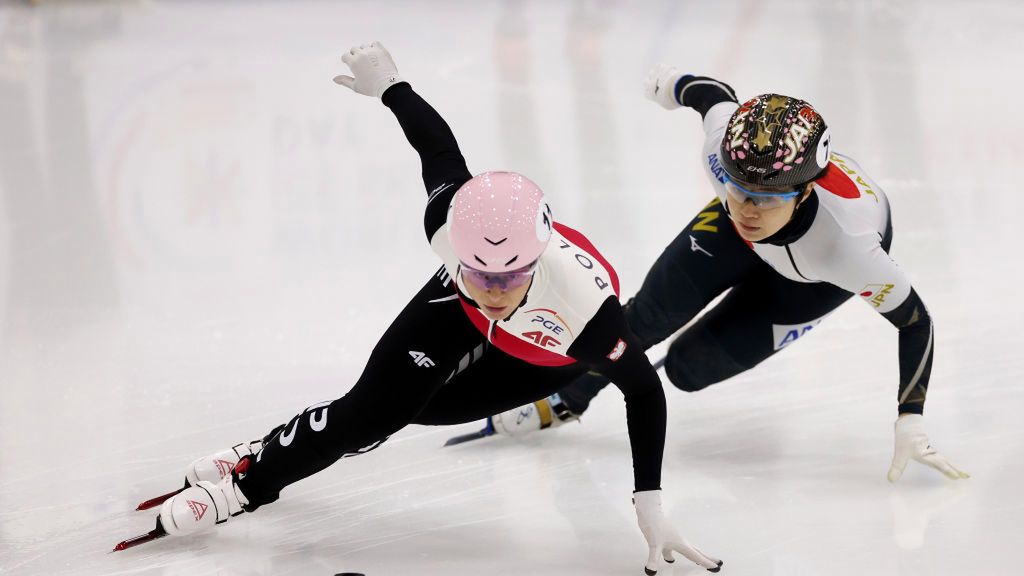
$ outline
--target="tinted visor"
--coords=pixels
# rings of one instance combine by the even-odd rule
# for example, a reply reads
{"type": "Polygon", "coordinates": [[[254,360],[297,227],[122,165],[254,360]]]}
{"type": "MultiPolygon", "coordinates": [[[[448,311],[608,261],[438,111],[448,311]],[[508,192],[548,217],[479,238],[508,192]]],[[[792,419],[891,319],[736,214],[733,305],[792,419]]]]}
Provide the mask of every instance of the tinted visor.
{"type": "Polygon", "coordinates": [[[724,175],[725,179],[725,187],[728,194],[732,199],[740,203],[745,203],[748,199],[757,207],[763,209],[768,209],[780,207],[792,199],[798,196],[801,192],[797,189],[762,191],[754,191],[747,188],[724,175]]]}
{"type": "Polygon", "coordinates": [[[525,267],[505,272],[487,272],[474,269],[463,263],[460,268],[462,277],[465,282],[485,291],[495,287],[503,291],[513,290],[526,284],[532,279],[536,265],[536,261],[525,267]]]}

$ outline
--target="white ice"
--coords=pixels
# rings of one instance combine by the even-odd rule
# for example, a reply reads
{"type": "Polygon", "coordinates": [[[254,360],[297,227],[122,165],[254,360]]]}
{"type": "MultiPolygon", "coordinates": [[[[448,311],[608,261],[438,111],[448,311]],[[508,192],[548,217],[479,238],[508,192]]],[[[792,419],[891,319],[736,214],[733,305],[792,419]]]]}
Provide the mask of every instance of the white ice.
{"type": "MultiPolygon", "coordinates": [[[[835,147],[859,160],[891,196],[895,220],[894,256],[912,277],[936,321],[936,354],[925,420],[933,445],[974,477],[956,484],[914,463],[897,485],[887,483],[898,376],[896,330],[861,301],[847,304],[805,338],[753,371],[694,395],[668,388],[669,432],[664,471],[665,510],[686,537],[724,561],[726,575],[1020,575],[1017,553],[1024,541],[1024,430],[1021,280],[1022,43],[1024,5],[1006,1],[554,1],[310,2],[7,2],[0,7],[0,574],[404,575],[641,574],[646,551],[630,502],[631,470],[620,394],[608,389],[581,423],[519,442],[496,439],[444,450],[443,440],[476,427],[408,427],[373,454],[347,460],[286,490],[281,500],[209,534],[108,553],[117,541],[151,529],[154,514],[131,511],[136,502],[176,487],[190,459],[261,435],[305,406],[346,393],[383,330],[438,264],[423,238],[419,164],[389,110],[330,82],[348,46],[378,39],[391,49],[402,73],[453,126],[472,171],[515,168],[548,190],[558,219],[585,231],[622,274],[624,294],[636,292],[647,267],[712,194],[701,172],[699,116],[688,110],[669,113],[642,98],[641,79],[660,60],[729,82],[742,97],[772,90],[814,102],[832,126],[835,147]]],[[[705,573],[681,560],[663,574],[705,573]]]]}

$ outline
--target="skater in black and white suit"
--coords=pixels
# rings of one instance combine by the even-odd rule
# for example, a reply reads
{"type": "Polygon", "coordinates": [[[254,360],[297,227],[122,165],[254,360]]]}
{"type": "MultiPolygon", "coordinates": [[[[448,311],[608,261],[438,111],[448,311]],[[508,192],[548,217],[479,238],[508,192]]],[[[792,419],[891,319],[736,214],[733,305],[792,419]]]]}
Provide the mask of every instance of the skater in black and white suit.
{"type": "MultiPolygon", "coordinates": [[[[628,323],[646,350],[684,327],[724,292],[724,298],[686,329],[670,344],[664,368],[670,381],[679,389],[693,393],[748,370],[803,337],[841,304],[856,295],[899,330],[899,376],[896,394],[895,451],[888,479],[898,481],[910,459],[919,461],[956,480],[969,477],[932,448],[924,429],[923,412],[934,353],[934,328],[928,310],[904,271],[888,254],[894,236],[889,202],[882,190],[852,158],[831,150],[831,133],[819,113],[805,101],[776,94],[763,94],[740,104],[730,86],[713,79],[683,74],[663,64],[652,69],[646,84],[646,96],[669,110],[687,106],[701,113],[705,137],[701,163],[717,196],[695,216],[651,267],[639,292],[623,307],[628,323]]],[[[588,373],[550,398],[534,402],[535,408],[555,404],[569,409],[562,416],[569,420],[583,413],[608,380],[598,373],[588,373]]],[[[508,431],[519,436],[539,428],[530,421],[508,431]]],[[[494,416],[495,421],[508,421],[515,410],[494,416]]]]}

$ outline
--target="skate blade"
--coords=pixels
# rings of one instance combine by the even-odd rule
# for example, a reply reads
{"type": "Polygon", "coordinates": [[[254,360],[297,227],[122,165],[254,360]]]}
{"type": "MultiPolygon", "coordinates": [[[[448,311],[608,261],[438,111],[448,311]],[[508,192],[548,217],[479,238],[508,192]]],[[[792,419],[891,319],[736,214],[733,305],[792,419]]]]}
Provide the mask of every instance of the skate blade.
{"type": "Polygon", "coordinates": [[[445,442],[444,447],[452,446],[475,440],[487,437],[493,435],[493,432],[487,432],[485,429],[477,432],[453,437],[445,442]]]}
{"type": "Polygon", "coordinates": [[[188,488],[188,484],[184,487],[168,493],[145,501],[141,503],[137,506],[136,511],[141,511],[148,510],[157,506],[188,488]]]}
{"type": "Polygon", "coordinates": [[[156,523],[156,527],[151,531],[145,534],[128,539],[119,543],[113,548],[112,552],[121,551],[158,539],[167,535],[167,533],[163,527],[158,516],[156,523]]]}
{"type": "Polygon", "coordinates": [[[496,432],[490,417],[485,422],[485,428],[473,433],[453,437],[445,442],[444,447],[452,446],[471,441],[491,436],[496,433],[496,432]]]}

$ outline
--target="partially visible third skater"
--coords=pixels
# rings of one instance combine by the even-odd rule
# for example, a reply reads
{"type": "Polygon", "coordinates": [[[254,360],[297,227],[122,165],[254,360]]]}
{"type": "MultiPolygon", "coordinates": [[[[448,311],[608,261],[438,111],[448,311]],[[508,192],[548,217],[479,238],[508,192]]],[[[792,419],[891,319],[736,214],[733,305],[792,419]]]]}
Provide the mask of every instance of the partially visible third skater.
{"type": "Polygon", "coordinates": [[[363,95],[379,98],[394,113],[408,140],[419,155],[427,197],[424,223],[427,240],[443,264],[406,306],[377,343],[360,378],[343,397],[311,406],[258,441],[197,460],[186,472],[187,487],[183,491],[142,504],[143,509],[162,503],[156,530],[119,546],[119,550],[166,534],[188,535],[276,501],[284,488],[327,467],[342,458],[364,454],[410,423],[444,425],[468,422],[549,395],[589,370],[604,374],[624,392],[635,485],[633,497],[638,524],[649,545],[645,573],[655,574],[662,558],[671,563],[676,552],[714,573],[723,563],[687,543],[663,515],[661,500],[661,471],[666,422],[664,393],[657,375],[623,317],[615,271],[582,234],[553,220],[545,195],[531,180],[512,172],[487,172],[471,176],[450,127],[399,75],[390,54],[378,42],[351,49],[343,58],[354,76],[338,76],[335,81],[363,95]]]}
{"type": "MultiPolygon", "coordinates": [[[[732,88],[714,79],[681,74],[675,67],[660,65],[651,70],[644,89],[647,97],[668,110],[686,106],[701,113],[705,135],[702,164],[717,196],[682,231],[651,267],[638,293],[623,306],[627,322],[646,350],[684,327],[724,291],[729,293],[670,344],[665,362],[666,375],[677,388],[692,393],[746,371],[786,347],[824,320],[836,307],[856,295],[899,330],[899,377],[896,392],[895,451],[887,479],[898,481],[910,459],[921,462],[956,480],[969,477],[931,447],[922,418],[934,352],[934,328],[927,308],[905,273],[888,254],[893,235],[889,202],[882,190],[852,158],[831,150],[831,134],[822,116],[806,101],[777,94],[762,94],[739,104],[732,88]]],[[[551,397],[493,416],[490,427],[506,435],[522,435],[578,418],[609,380],[593,371],[551,397]],[[551,412],[561,417],[543,422],[536,414],[551,412]]]]}

